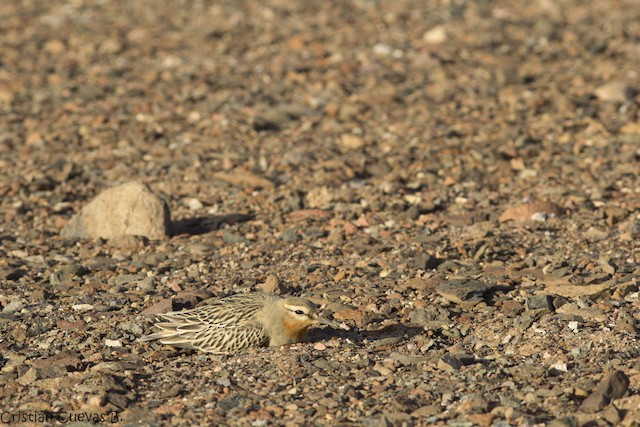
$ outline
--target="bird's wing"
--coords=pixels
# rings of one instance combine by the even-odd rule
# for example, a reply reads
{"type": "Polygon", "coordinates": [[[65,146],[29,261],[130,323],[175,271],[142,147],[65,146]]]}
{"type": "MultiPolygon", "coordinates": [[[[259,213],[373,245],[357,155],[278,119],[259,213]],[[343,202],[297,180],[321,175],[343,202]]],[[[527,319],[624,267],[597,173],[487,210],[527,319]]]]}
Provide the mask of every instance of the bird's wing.
{"type": "Polygon", "coordinates": [[[269,338],[261,324],[254,320],[255,307],[236,307],[232,310],[221,304],[211,304],[194,309],[178,312],[169,312],[158,316],[165,321],[154,324],[159,331],[143,338],[144,341],[158,340],[162,343],[185,348],[197,349],[202,351],[216,353],[227,353],[236,351],[243,348],[268,345],[269,338]]]}

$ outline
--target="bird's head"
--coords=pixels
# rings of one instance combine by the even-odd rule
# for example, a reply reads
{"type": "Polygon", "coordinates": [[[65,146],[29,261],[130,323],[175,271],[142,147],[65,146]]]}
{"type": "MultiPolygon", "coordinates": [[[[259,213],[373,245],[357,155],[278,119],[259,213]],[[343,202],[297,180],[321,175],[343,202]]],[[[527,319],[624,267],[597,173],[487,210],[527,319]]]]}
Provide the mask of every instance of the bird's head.
{"type": "Polygon", "coordinates": [[[304,334],[306,334],[306,330],[313,324],[325,324],[336,328],[340,327],[336,322],[320,317],[316,306],[311,302],[303,298],[292,297],[284,300],[283,299],[282,306],[284,310],[284,316],[283,323],[288,330],[294,329],[298,329],[304,334]]]}

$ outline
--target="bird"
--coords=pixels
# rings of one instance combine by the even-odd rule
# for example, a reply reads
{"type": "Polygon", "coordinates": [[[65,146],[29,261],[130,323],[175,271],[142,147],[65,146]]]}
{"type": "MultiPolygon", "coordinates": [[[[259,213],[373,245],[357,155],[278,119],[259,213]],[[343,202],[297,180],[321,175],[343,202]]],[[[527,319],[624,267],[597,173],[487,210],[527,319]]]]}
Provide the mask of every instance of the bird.
{"type": "Polygon", "coordinates": [[[140,342],[156,340],[163,344],[210,353],[223,354],[235,353],[251,347],[273,347],[302,342],[305,338],[309,327],[315,324],[323,324],[336,328],[341,327],[336,322],[320,317],[316,306],[310,301],[302,297],[286,296],[263,292],[251,292],[232,295],[221,299],[211,298],[202,302],[194,309],[170,312],[157,316],[162,320],[154,325],[158,331],[150,335],[141,338],[140,342]]]}

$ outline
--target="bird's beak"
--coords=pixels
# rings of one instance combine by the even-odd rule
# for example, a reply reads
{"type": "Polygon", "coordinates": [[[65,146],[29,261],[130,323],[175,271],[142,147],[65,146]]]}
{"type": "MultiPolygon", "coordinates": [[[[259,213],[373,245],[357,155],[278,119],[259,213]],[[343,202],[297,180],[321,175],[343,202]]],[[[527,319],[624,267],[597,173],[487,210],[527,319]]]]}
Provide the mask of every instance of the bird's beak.
{"type": "Polygon", "coordinates": [[[327,325],[335,329],[349,329],[348,326],[339,323],[335,321],[320,317],[316,316],[314,320],[318,323],[321,324],[327,325]]]}

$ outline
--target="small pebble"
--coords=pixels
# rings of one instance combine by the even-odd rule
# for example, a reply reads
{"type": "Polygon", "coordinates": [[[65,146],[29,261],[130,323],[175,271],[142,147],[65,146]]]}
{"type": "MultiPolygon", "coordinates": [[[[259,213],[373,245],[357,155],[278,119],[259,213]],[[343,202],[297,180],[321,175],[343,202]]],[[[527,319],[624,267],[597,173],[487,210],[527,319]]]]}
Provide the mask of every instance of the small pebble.
{"type": "Polygon", "coordinates": [[[20,300],[15,300],[13,301],[12,301],[8,304],[2,309],[2,312],[7,313],[13,313],[18,312],[24,308],[24,303],[20,300]]]}
{"type": "Polygon", "coordinates": [[[319,351],[323,351],[327,349],[326,345],[320,342],[316,343],[315,343],[313,347],[314,349],[319,351]]]}

